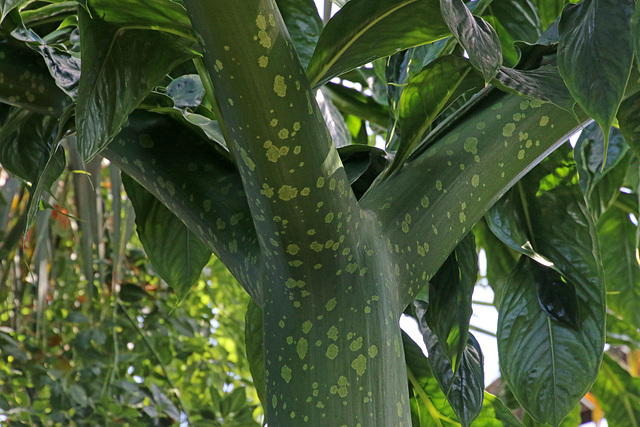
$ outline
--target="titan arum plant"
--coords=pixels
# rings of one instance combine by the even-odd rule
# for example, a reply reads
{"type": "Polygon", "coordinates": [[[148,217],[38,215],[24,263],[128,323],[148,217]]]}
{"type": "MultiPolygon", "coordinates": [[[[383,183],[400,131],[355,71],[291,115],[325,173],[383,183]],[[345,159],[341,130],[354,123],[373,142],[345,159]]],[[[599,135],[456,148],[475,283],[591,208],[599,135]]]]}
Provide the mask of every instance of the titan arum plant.
{"type": "Polygon", "coordinates": [[[638,425],[640,388],[620,356],[603,356],[604,345],[638,347],[640,284],[636,229],[628,214],[638,215],[640,101],[635,55],[639,54],[639,13],[634,0],[474,0],[340,0],[341,10],[323,26],[312,0],[99,0],[59,1],[1,0],[0,5],[0,160],[4,169],[30,183],[29,219],[47,204],[37,203],[65,167],[65,150],[76,150],[85,162],[101,155],[120,168],[128,197],[135,207],[138,234],[159,275],[180,294],[188,290],[213,252],[253,298],[247,312],[247,348],[269,426],[521,425],[519,420],[498,398],[484,392],[483,356],[468,326],[480,248],[487,254],[489,282],[499,303],[498,341],[502,381],[528,414],[523,422],[559,425],[590,389],[612,425],[638,425]],[[402,312],[417,319],[429,353],[428,360],[397,325],[402,312]],[[578,129],[584,129],[574,150],[564,142],[578,129]],[[377,134],[387,150],[372,147],[377,134]]]}

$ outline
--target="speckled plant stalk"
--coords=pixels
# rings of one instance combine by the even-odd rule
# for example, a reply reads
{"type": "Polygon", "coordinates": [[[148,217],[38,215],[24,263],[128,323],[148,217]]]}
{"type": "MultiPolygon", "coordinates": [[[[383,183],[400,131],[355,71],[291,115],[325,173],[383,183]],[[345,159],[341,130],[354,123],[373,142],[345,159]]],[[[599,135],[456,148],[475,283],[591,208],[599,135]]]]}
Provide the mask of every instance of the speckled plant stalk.
{"type": "Polygon", "coordinates": [[[398,318],[404,307],[435,272],[460,239],[504,191],[550,151],[580,124],[557,108],[506,94],[490,94],[449,130],[443,131],[441,140],[365,196],[360,202],[356,200],[278,11],[273,0],[185,0],[213,82],[217,106],[226,125],[256,231],[260,255],[248,260],[257,270],[258,284],[243,284],[263,307],[263,317],[267,394],[266,411],[269,425],[411,426],[406,375],[398,318]]]}

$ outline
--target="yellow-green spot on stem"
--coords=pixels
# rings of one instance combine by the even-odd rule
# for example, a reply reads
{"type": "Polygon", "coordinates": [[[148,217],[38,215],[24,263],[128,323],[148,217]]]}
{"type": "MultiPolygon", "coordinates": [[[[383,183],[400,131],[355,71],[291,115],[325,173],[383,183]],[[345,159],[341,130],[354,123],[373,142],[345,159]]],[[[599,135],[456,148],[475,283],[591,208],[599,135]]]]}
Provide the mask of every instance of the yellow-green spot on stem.
{"type": "Polygon", "coordinates": [[[285,324],[286,323],[282,320],[280,320],[279,323],[280,328],[284,328],[285,324]]]}
{"type": "Polygon", "coordinates": [[[263,184],[263,188],[260,192],[268,198],[270,198],[272,197],[274,193],[274,189],[266,184],[263,184]]]}
{"type": "Polygon", "coordinates": [[[334,218],[334,214],[333,212],[329,212],[325,217],[325,221],[326,223],[330,223],[332,222],[334,218]]]}
{"type": "Polygon", "coordinates": [[[284,77],[280,75],[276,75],[273,88],[274,92],[280,97],[284,97],[286,96],[287,86],[284,77]]]}
{"type": "Polygon", "coordinates": [[[244,149],[242,148],[241,147],[240,153],[243,161],[249,169],[250,171],[254,171],[255,169],[255,164],[244,149]]]}
{"type": "Polygon", "coordinates": [[[278,137],[281,139],[287,139],[289,136],[289,130],[285,128],[282,128],[278,133],[278,137]]]}
{"type": "Polygon", "coordinates": [[[294,337],[290,336],[286,338],[287,344],[291,345],[293,342],[293,338],[294,337]]]}
{"type": "Polygon", "coordinates": [[[516,128],[515,124],[513,123],[507,123],[503,128],[502,134],[506,137],[511,137],[516,128]]]}
{"type": "Polygon", "coordinates": [[[308,343],[305,338],[300,338],[297,344],[296,349],[297,352],[300,359],[304,359],[306,355],[308,348],[308,343]]]}
{"type": "Polygon", "coordinates": [[[403,406],[401,402],[398,402],[397,405],[397,411],[398,417],[402,417],[403,411],[403,406]]]}
{"type": "Polygon", "coordinates": [[[291,255],[296,255],[299,251],[299,246],[295,244],[289,244],[287,247],[286,251],[291,255]]]}
{"type": "Polygon", "coordinates": [[[477,187],[479,184],[480,179],[479,175],[475,174],[472,177],[471,183],[473,187],[477,187]]]}
{"type": "Polygon", "coordinates": [[[362,347],[362,337],[359,337],[358,339],[351,342],[350,345],[350,350],[354,352],[358,350],[362,347]]]}
{"type": "Polygon", "coordinates": [[[464,223],[466,220],[466,216],[464,212],[461,212],[459,216],[459,219],[461,223],[464,223]]]}
{"type": "Polygon", "coordinates": [[[515,113],[514,115],[513,113],[512,119],[517,122],[521,120],[522,118],[522,114],[520,113],[515,113]]]}
{"type": "Polygon", "coordinates": [[[542,116],[539,123],[541,127],[547,126],[549,122],[549,117],[547,116],[542,116]]]}
{"type": "Polygon", "coordinates": [[[441,191],[443,187],[442,184],[441,180],[436,180],[436,181],[435,185],[437,190],[440,191],[441,191]]]}
{"type": "Polygon", "coordinates": [[[307,321],[304,322],[302,326],[303,333],[307,334],[311,329],[313,325],[312,322],[311,322],[307,320],[307,321]]]}
{"type": "Polygon", "coordinates": [[[258,60],[258,63],[261,68],[266,68],[268,64],[269,60],[269,58],[268,57],[263,55],[264,56],[260,56],[258,60]]]}
{"type": "Polygon", "coordinates": [[[308,187],[306,187],[304,188],[300,191],[300,194],[303,196],[308,196],[310,193],[310,188],[308,187]]]}
{"type": "Polygon", "coordinates": [[[153,148],[154,146],[154,142],[151,136],[147,134],[141,134],[138,138],[139,144],[144,148],[153,148]]]}
{"type": "Polygon", "coordinates": [[[464,150],[472,154],[477,154],[477,146],[478,142],[477,138],[473,137],[469,137],[471,138],[467,138],[464,144],[464,150]]]}
{"type": "Polygon", "coordinates": [[[481,130],[485,128],[485,126],[486,126],[484,122],[480,122],[476,124],[476,128],[477,130],[481,130]]]}
{"type": "Polygon", "coordinates": [[[337,301],[336,298],[331,298],[327,303],[325,307],[327,311],[332,311],[335,307],[337,305],[337,301]]]}
{"type": "Polygon", "coordinates": [[[367,360],[366,357],[361,354],[357,357],[357,358],[353,360],[351,366],[356,372],[359,376],[361,376],[365,373],[366,369],[367,360]]]}
{"type": "Polygon", "coordinates": [[[429,198],[427,196],[423,196],[421,200],[421,206],[425,208],[429,207],[429,198]]]}
{"type": "Polygon", "coordinates": [[[300,122],[294,122],[293,126],[293,130],[297,132],[298,131],[299,131],[301,127],[300,122]]]}
{"type": "Polygon", "coordinates": [[[296,280],[292,278],[288,278],[286,282],[285,281],[285,285],[286,287],[291,289],[296,287],[300,288],[304,288],[306,286],[306,282],[303,280],[296,280]]]}
{"type": "Polygon", "coordinates": [[[328,332],[327,333],[328,338],[334,341],[336,341],[338,337],[339,331],[335,326],[331,326],[328,332]]]}
{"type": "Polygon", "coordinates": [[[291,381],[291,377],[292,371],[287,365],[285,365],[282,367],[281,374],[282,378],[288,383],[291,381]]]}
{"type": "Polygon", "coordinates": [[[409,226],[407,222],[405,221],[403,221],[401,226],[402,230],[404,233],[408,233],[409,231],[409,226]]]}
{"type": "Polygon", "coordinates": [[[267,26],[266,25],[266,18],[260,13],[259,13],[256,19],[256,23],[257,27],[261,30],[266,30],[267,26]]]}
{"type": "Polygon", "coordinates": [[[296,155],[300,154],[301,150],[301,146],[295,146],[293,151],[295,155],[296,155]]]}
{"type": "Polygon", "coordinates": [[[324,177],[319,177],[316,184],[317,188],[322,188],[324,186],[325,182],[325,181],[324,177]]]}
{"type": "Polygon", "coordinates": [[[326,356],[330,359],[332,360],[336,358],[338,354],[339,350],[338,346],[334,344],[330,344],[326,352],[326,356]]]}
{"type": "Polygon", "coordinates": [[[375,345],[373,345],[369,347],[368,351],[369,357],[374,358],[377,356],[378,352],[377,346],[375,345]]]}
{"type": "Polygon", "coordinates": [[[272,397],[272,407],[275,409],[277,406],[277,396],[274,394],[272,397]]]}
{"type": "Polygon", "coordinates": [[[276,127],[277,126],[279,122],[277,118],[276,120],[275,118],[270,121],[270,124],[272,127],[276,127]]]}
{"type": "Polygon", "coordinates": [[[205,212],[209,212],[211,208],[211,201],[209,200],[204,200],[203,205],[203,209],[204,207],[205,212]]]}
{"type": "Polygon", "coordinates": [[[525,149],[524,151],[523,149],[519,151],[517,156],[519,160],[523,160],[525,156],[525,149]]]}
{"type": "Polygon", "coordinates": [[[297,188],[287,185],[283,185],[278,191],[278,195],[281,200],[288,201],[296,197],[298,192],[297,188]]]}
{"type": "Polygon", "coordinates": [[[222,70],[223,68],[223,64],[218,58],[215,62],[215,66],[216,66],[218,70],[222,70]]]}

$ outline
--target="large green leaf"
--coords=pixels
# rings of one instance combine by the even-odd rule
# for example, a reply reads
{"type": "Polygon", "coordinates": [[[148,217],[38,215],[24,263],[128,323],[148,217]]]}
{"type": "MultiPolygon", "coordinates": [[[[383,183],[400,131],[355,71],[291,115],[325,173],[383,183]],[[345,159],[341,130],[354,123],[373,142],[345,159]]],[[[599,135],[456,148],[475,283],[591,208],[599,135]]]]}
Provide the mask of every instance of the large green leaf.
{"type": "Polygon", "coordinates": [[[581,108],[598,122],[605,132],[605,142],[607,141],[608,133],[622,99],[629,75],[633,57],[632,38],[630,28],[630,21],[635,5],[634,0],[584,0],[580,3],[568,5],[564,10],[559,25],[560,42],[558,48],[558,62],[559,70],[569,90],[581,108]]]}
{"type": "Polygon", "coordinates": [[[502,51],[499,37],[494,28],[481,18],[477,16],[473,16],[465,4],[460,0],[440,0],[440,4],[442,11],[442,16],[453,34],[460,43],[467,53],[471,64],[481,72],[484,77],[485,82],[491,81],[497,73],[499,68],[502,64],[502,51]]]}
{"type": "Polygon", "coordinates": [[[628,150],[628,146],[619,129],[612,126],[609,135],[609,143],[606,156],[604,154],[605,141],[601,128],[596,123],[592,123],[583,130],[575,145],[574,156],[578,169],[581,187],[592,215],[597,218],[604,212],[620,193],[619,189],[622,185],[627,171],[628,161],[626,154],[628,150]]]}
{"type": "MultiPolygon", "coordinates": [[[[601,348],[594,348],[594,342],[602,342],[601,332],[593,327],[592,319],[582,318],[580,331],[552,319],[543,311],[538,302],[535,279],[532,267],[535,262],[523,256],[507,282],[499,314],[498,343],[501,371],[504,378],[520,403],[538,422],[558,425],[575,406],[588,390],[597,375],[600,358],[601,348]]],[[[580,310],[583,315],[592,310],[581,301],[580,310]]]]}
{"type": "Polygon", "coordinates": [[[421,332],[430,355],[428,359],[434,375],[462,425],[467,426],[476,418],[482,407],[484,383],[482,353],[474,337],[469,334],[469,320],[472,313],[471,299],[477,275],[477,255],[475,249],[475,238],[471,234],[464,239],[430,282],[429,289],[429,301],[426,302],[419,298],[414,302],[421,332]]]}
{"type": "Polygon", "coordinates": [[[520,221],[509,221],[513,228],[521,228],[520,232],[509,235],[524,235],[530,247],[513,248],[529,255],[534,254],[544,264],[552,263],[554,269],[563,276],[540,274],[541,266],[523,258],[513,271],[505,287],[499,312],[498,345],[502,373],[519,402],[538,421],[558,425],[586,392],[596,377],[604,343],[604,282],[595,227],[578,185],[575,168],[569,150],[565,145],[524,178],[518,188],[509,195],[515,208],[520,198],[520,221]],[[577,310],[572,306],[577,298],[577,310]]]}
{"type": "Polygon", "coordinates": [[[191,44],[189,40],[157,31],[122,28],[102,20],[96,11],[92,17],[81,7],[79,13],[80,36],[82,41],[82,78],[80,82],[77,113],[78,144],[83,160],[87,161],[96,155],[117,135],[129,114],[142,100],[152,88],[160,82],[167,72],[192,55],[185,47],[191,44]]]}
{"type": "Polygon", "coordinates": [[[171,287],[181,299],[197,280],[212,254],[210,249],[176,216],[156,198],[128,175],[123,175],[122,180],[128,196],[131,201],[136,213],[136,222],[138,235],[153,266],[160,277],[171,287]]]}
{"type": "Polygon", "coordinates": [[[640,425],[640,379],[633,377],[606,353],[603,359],[598,378],[591,390],[604,412],[608,425],[612,427],[636,427],[640,425]]]}
{"type": "Polygon", "coordinates": [[[482,79],[474,73],[472,67],[465,58],[450,55],[439,58],[430,63],[418,74],[408,81],[399,101],[399,125],[401,134],[399,147],[393,162],[388,173],[390,174],[401,167],[420,141],[424,133],[443,110],[465,92],[474,88],[482,87],[482,79]]]}
{"type": "Polygon", "coordinates": [[[388,56],[399,50],[435,41],[449,35],[449,29],[441,18],[438,0],[351,0],[330,20],[321,35],[307,70],[307,74],[313,87],[318,87],[332,78],[354,68],[380,58],[388,56]]]}
{"type": "Polygon", "coordinates": [[[315,4],[313,0],[277,0],[277,4],[290,36],[291,36],[297,54],[302,66],[306,68],[313,54],[317,42],[323,28],[322,20],[320,18],[315,4]]]}
{"type": "Polygon", "coordinates": [[[598,222],[598,233],[600,238],[602,258],[604,267],[607,291],[607,306],[626,321],[640,329],[640,311],[638,307],[640,303],[640,265],[637,258],[636,227],[631,221],[627,212],[614,205],[602,215],[598,222]]]}
{"type": "Polygon", "coordinates": [[[197,235],[215,253],[253,298],[261,301],[257,268],[259,257],[254,227],[248,207],[245,193],[236,168],[217,145],[213,144],[166,116],[144,112],[135,112],[129,117],[128,124],[105,151],[105,156],[159,199],[197,235]]]}
{"type": "Polygon", "coordinates": [[[546,30],[548,26],[556,20],[560,15],[564,7],[570,0],[533,0],[534,4],[537,6],[537,10],[539,14],[543,30],[546,30]]]}

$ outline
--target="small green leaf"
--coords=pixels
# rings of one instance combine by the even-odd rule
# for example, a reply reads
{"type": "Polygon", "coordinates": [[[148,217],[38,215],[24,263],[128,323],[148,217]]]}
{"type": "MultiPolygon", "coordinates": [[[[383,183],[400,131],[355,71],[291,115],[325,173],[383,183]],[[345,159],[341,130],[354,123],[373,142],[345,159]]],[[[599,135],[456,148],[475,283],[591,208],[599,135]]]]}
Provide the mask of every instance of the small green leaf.
{"type": "Polygon", "coordinates": [[[494,81],[497,86],[505,90],[517,93],[532,98],[552,103],[572,114],[575,103],[556,67],[549,65],[545,65],[535,70],[522,70],[504,67],[501,67],[494,81]]]}
{"type": "Polygon", "coordinates": [[[263,329],[262,308],[252,299],[250,299],[245,317],[245,342],[247,358],[257,394],[263,406],[267,405],[266,395],[265,368],[263,341],[263,329]]]}
{"type": "Polygon", "coordinates": [[[82,44],[82,73],[83,77],[80,81],[77,112],[78,147],[84,161],[88,161],[98,153],[117,135],[129,114],[142,100],[153,87],[158,84],[169,71],[192,55],[186,48],[192,41],[157,31],[149,30],[127,29],[111,24],[100,18],[97,12],[93,12],[93,19],[83,8],[79,8],[79,25],[82,44]]]}
{"type": "Polygon", "coordinates": [[[468,61],[464,58],[451,55],[447,55],[439,58],[430,63],[418,74],[410,79],[401,95],[398,107],[399,113],[400,143],[398,150],[388,173],[390,174],[400,169],[413,150],[419,143],[423,135],[441,112],[461,95],[469,90],[482,87],[482,79],[475,74],[468,61]]]}
{"type": "Polygon", "coordinates": [[[582,131],[574,148],[574,156],[578,169],[581,189],[586,199],[592,215],[597,219],[615,200],[620,193],[619,189],[623,184],[628,164],[628,146],[619,129],[612,126],[609,135],[609,143],[606,156],[604,154],[605,141],[601,128],[596,123],[592,123],[582,131]],[[606,158],[606,164],[602,161],[606,158]]]}
{"type": "Polygon", "coordinates": [[[499,21],[506,30],[517,40],[532,43],[536,41],[542,33],[542,24],[534,1],[530,0],[504,0],[502,1],[492,2],[489,6],[490,11],[499,21]]]}
{"type": "Polygon", "coordinates": [[[211,250],[194,234],[170,211],[157,199],[131,178],[123,174],[123,184],[136,212],[136,222],[138,235],[150,260],[159,276],[173,288],[177,295],[181,298],[197,280],[203,268],[211,257],[211,250]]]}
{"type": "Polygon", "coordinates": [[[338,148],[343,147],[351,144],[351,135],[343,116],[339,110],[334,105],[328,93],[328,90],[324,88],[320,88],[316,93],[316,100],[317,102],[334,144],[338,148]]]}
{"type": "Polygon", "coordinates": [[[579,322],[578,303],[575,286],[562,277],[559,273],[551,268],[542,265],[530,259],[530,268],[532,272],[536,286],[538,301],[543,311],[552,318],[568,326],[579,329],[579,322]]]}
{"type": "Polygon", "coordinates": [[[381,174],[388,164],[388,155],[385,151],[372,146],[360,145],[349,145],[338,150],[341,160],[355,196],[360,199],[371,186],[380,173],[381,174]]]}
{"type": "Polygon", "coordinates": [[[499,38],[496,32],[488,23],[478,16],[473,16],[469,10],[461,0],[440,0],[440,4],[442,11],[442,16],[453,34],[468,54],[470,63],[483,74],[484,79],[487,83],[494,78],[502,64],[502,51],[499,38]]]}
{"type": "Polygon", "coordinates": [[[329,21],[322,33],[306,72],[313,87],[318,87],[338,75],[379,58],[388,56],[399,50],[436,41],[450,34],[445,22],[441,19],[438,0],[351,0],[329,21]]]}
{"type": "Polygon", "coordinates": [[[166,93],[173,101],[176,108],[190,108],[194,109],[199,106],[205,94],[205,90],[198,74],[186,74],[175,79],[166,87],[166,93]]]}
{"type": "Polygon", "coordinates": [[[312,56],[318,40],[323,28],[323,24],[318,14],[317,8],[313,0],[277,0],[277,4],[290,36],[302,66],[306,68],[312,56]]]}
{"type": "Polygon", "coordinates": [[[9,12],[26,4],[30,0],[0,0],[0,24],[2,22],[9,12]]]}
{"type": "Polygon", "coordinates": [[[560,38],[558,49],[558,62],[559,70],[570,92],[581,108],[598,122],[605,133],[605,148],[608,143],[608,132],[621,102],[631,69],[633,54],[632,38],[630,28],[630,21],[635,5],[635,0],[584,0],[580,3],[567,5],[564,10],[558,27],[560,38]]]}

